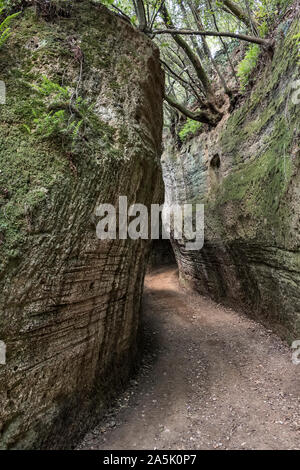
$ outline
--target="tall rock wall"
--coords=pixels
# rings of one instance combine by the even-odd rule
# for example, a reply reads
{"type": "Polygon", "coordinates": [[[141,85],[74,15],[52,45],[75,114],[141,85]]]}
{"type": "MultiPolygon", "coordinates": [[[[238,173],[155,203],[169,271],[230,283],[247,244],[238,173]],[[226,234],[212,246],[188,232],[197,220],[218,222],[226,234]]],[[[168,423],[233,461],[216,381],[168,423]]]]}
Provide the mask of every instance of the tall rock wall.
{"type": "Polygon", "coordinates": [[[6,105],[0,105],[0,338],[7,345],[7,364],[0,367],[0,449],[38,448],[66,448],[99,417],[107,402],[126,378],[134,361],[142,287],[149,246],[148,240],[99,241],[96,236],[95,208],[101,203],[117,204],[119,195],[128,196],[128,203],[161,203],[163,194],[160,164],[162,116],[163,77],[159,63],[158,52],[149,40],[103,7],[86,0],[72,3],[72,9],[54,8],[37,11],[27,8],[15,23],[9,41],[0,51],[1,80],[5,81],[7,93],[6,105]]]}
{"type": "Polygon", "coordinates": [[[300,105],[294,82],[299,79],[299,47],[294,36],[299,30],[299,18],[293,21],[289,20],[278,31],[275,55],[272,60],[265,57],[266,64],[261,76],[245,101],[230,117],[226,116],[215,130],[203,133],[187,141],[178,149],[171,138],[167,139],[163,159],[163,167],[167,203],[199,202],[205,204],[205,245],[201,251],[186,251],[181,243],[173,242],[182,281],[218,301],[241,306],[248,314],[253,314],[273,327],[282,335],[293,340],[300,338],[300,151],[299,147],[300,105]]]}

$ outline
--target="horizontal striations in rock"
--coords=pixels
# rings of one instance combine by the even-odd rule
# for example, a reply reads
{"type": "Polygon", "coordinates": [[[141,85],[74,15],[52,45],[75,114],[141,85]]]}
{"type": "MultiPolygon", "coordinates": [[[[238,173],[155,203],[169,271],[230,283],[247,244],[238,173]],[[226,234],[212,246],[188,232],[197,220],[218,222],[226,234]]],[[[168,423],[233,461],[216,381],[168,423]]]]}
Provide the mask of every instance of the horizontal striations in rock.
{"type": "Polygon", "coordinates": [[[299,338],[300,330],[300,161],[299,139],[300,107],[296,102],[295,82],[299,77],[299,51],[294,37],[299,29],[299,18],[290,24],[285,38],[279,35],[273,60],[268,60],[260,78],[243,104],[229,116],[225,116],[214,131],[201,134],[185,141],[179,150],[169,137],[162,160],[167,204],[192,202],[205,203],[205,245],[201,251],[186,251],[183,244],[178,242],[173,243],[182,281],[218,301],[241,306],[249,314],[253,313],[277,330],[283,336],[292,340],[299,338]]]}
{"type": "Polygon", "coordinates": [[[123,383],[134,363],[142,287],[149,248],[148,240],[100,241],[96,238],[96,207],[101,203],[117,204],[119,195],[127,195],[129,204],[137,202],[148,205],[162,202],[162,182],[160,164],[162,119],[163,78],[156,49],[148,39],[103,7],[89,2],[74,2],[68,19],[58,15],[53,19],[38,17],[33,9],[27,8],[16,22],[9,40],[0,52],[0,61],[7,87],[7,104],[0,107],[0,254],[0,339],[7,345],[7,365],[0,365],[0,449],[36,448],[66,448],[100,416],[105,406],[123,383]],[[10,196],[2,196],[4,187],[10,196]]]}

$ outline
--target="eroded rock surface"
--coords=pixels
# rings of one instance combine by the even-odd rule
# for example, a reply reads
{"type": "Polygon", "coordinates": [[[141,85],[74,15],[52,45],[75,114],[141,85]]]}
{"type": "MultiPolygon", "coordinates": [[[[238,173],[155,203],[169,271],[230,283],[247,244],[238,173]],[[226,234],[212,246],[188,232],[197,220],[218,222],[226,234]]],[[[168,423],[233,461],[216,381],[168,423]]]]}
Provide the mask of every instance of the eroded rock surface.
{"type": "Polygon", "coordinates": [[[299,51],[294,37],[299,28],[299,18],[287,25],[288,34],[278,36],[274,60],[268,60],[260,78],[243,105],[229,117],[225,117],[215,130],[190,139],[179,149],[171,138],[167,141],[163,159],[163,166],[167,203],[199,202],[205,204],[205,245],[202,251],[188,253],[181,243],[173,242],[182,280],[202,293],[210,296],[216,300],[241,305],[249,314],[255,313],[284,336],[294,340],[300,336],[300,159],[299,140],[300,106],[297,102],[294,83],[299,77],[299,51]]]}
{"type": "Polygon", "coordinates": [[[66,448],[99,416],[107,401],[126,378],[134,361],[141,293],[149,246],[148,241],[100,241],[96,239],[95,207],[100,203],[117,203],[119,195],[127,195],[129,204],[136,202],[147,204],[162,202],[162,183],[160,166],[163,82],[157,51],[149,40],[103,7],[84,1],[74,3],[71,10],[63,14],[59,11],[50,19],[44,11],[38,19],[30,7],[18,19],[7,45],[0,51],[1,77],[7,85],[7,104],[0,106],[0,339],[7,344],[7,365],[0,365],[0,448],[66,448]]]}

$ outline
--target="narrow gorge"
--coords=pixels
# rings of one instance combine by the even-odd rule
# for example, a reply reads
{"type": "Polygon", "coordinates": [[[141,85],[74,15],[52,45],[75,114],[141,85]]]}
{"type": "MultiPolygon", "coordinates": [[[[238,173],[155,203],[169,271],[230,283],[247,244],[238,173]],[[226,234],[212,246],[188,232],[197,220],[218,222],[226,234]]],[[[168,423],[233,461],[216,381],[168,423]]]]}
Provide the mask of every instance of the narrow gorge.
{"type": "MultiPolygon", "coordinates": [[[[211,26],[218,40],[220,7],[216,2],[167,2],[182,32],[164,40],[162,35],[175,28],[164,1],[148,5],[146,25],[142,26],[138,1],[134,2],[135,16],[125,1],[0,1],[0,86],[0,450],[219,449],[300,449],[300,378],[299,374],[300,316],[300,146],[299,51],[300,5],[298,0],[277,8],[270,32],[257,33],[266,20],[256,12],[245,16],[240,5],[231,27],[229,46],[205,39],[200,35],[211,26]],[[187,250],[187,237],[176,238],[171,226],[171,240],[143,235],[131,238],[122,236],[120,196],[147,209],[147,229],[151,224],[152,209],[204,205],[204,244],[201,249],[187,250]],[[248,49],[238,41],[245,39],[261,49],[255,66],[240,89],[236,72],[248,49]],[[118,223],[109,220],[105,236],[98,237],[99,220],[114,206],[118,223]],[[204,107],[197,111],[195,102],[178,87],[186,82],[204,107]],[[199,72],[200,58],[213,77],[209,85],[199,72]],[[183,72],[171,70],[164,51],[168,46],[173,63],[183,72]],[[182,38],[191,33],[191,20],[200,31],[185,42],[182,38]],[[177,104],[168,94],[186,99],[185,106],[177,104]]],[[[225,13],[232,9],[232,1],[226,3],[225,13]]]]}

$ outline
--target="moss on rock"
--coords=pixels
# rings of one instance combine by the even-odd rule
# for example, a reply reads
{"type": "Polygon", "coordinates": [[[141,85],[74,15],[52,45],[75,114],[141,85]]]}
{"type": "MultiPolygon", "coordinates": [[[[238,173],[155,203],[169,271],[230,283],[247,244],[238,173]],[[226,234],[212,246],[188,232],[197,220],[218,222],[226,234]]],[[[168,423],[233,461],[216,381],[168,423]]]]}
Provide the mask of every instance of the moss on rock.
{"type": "Polygon", "coordinates": [[[174,242],[181,275],[202,293],[208,294],[219,301],[239,304],[248,312],[252,312],[287,338],[295,338],[300,332],[300,245],[299,212],[300,157],[299,140],[300,106],[292,101],[293,84],[299,77],[298,45],[294,38],[300,27],[299,18],[295,18],[285,37],[278,36],[273,60],[266,58],[266,65],[256,83],[242,105],[220,124],[216,130],[188,141],[179,154],[174,145],[168,148],[163,156],[168,201],[185,202],[205,202],[205,244],[202,251],[187,253],[180,244],[174,242]],[[216,155],[221,163],[216,169],[211,163],[216,155]]]}
{"type": "Polygon", "coordinates": [[[137,201],[146,205],[162,202],[162,186],[160,160],[162,123],[163,78],[156,49],[150,41],[103,6],[86,0],[74,3],[68,12],[39,11],[38,17],[34,8],[27,8],[14,24],[10,38],[0,52],[1,79],[6,83],[7,101],[0,109],[0,338],[7,346],[7,364],[0,369],[0,449],[32,448],[65,448],[71,446],[75,438],[98,418],[111,398],[126,380],[134,364],[141,292],[149,245],[148,241],[99,241],[96,237],[96,207],[101,203],[117,204],[119,195],[127,195],[130,204],[137,201]]]}

